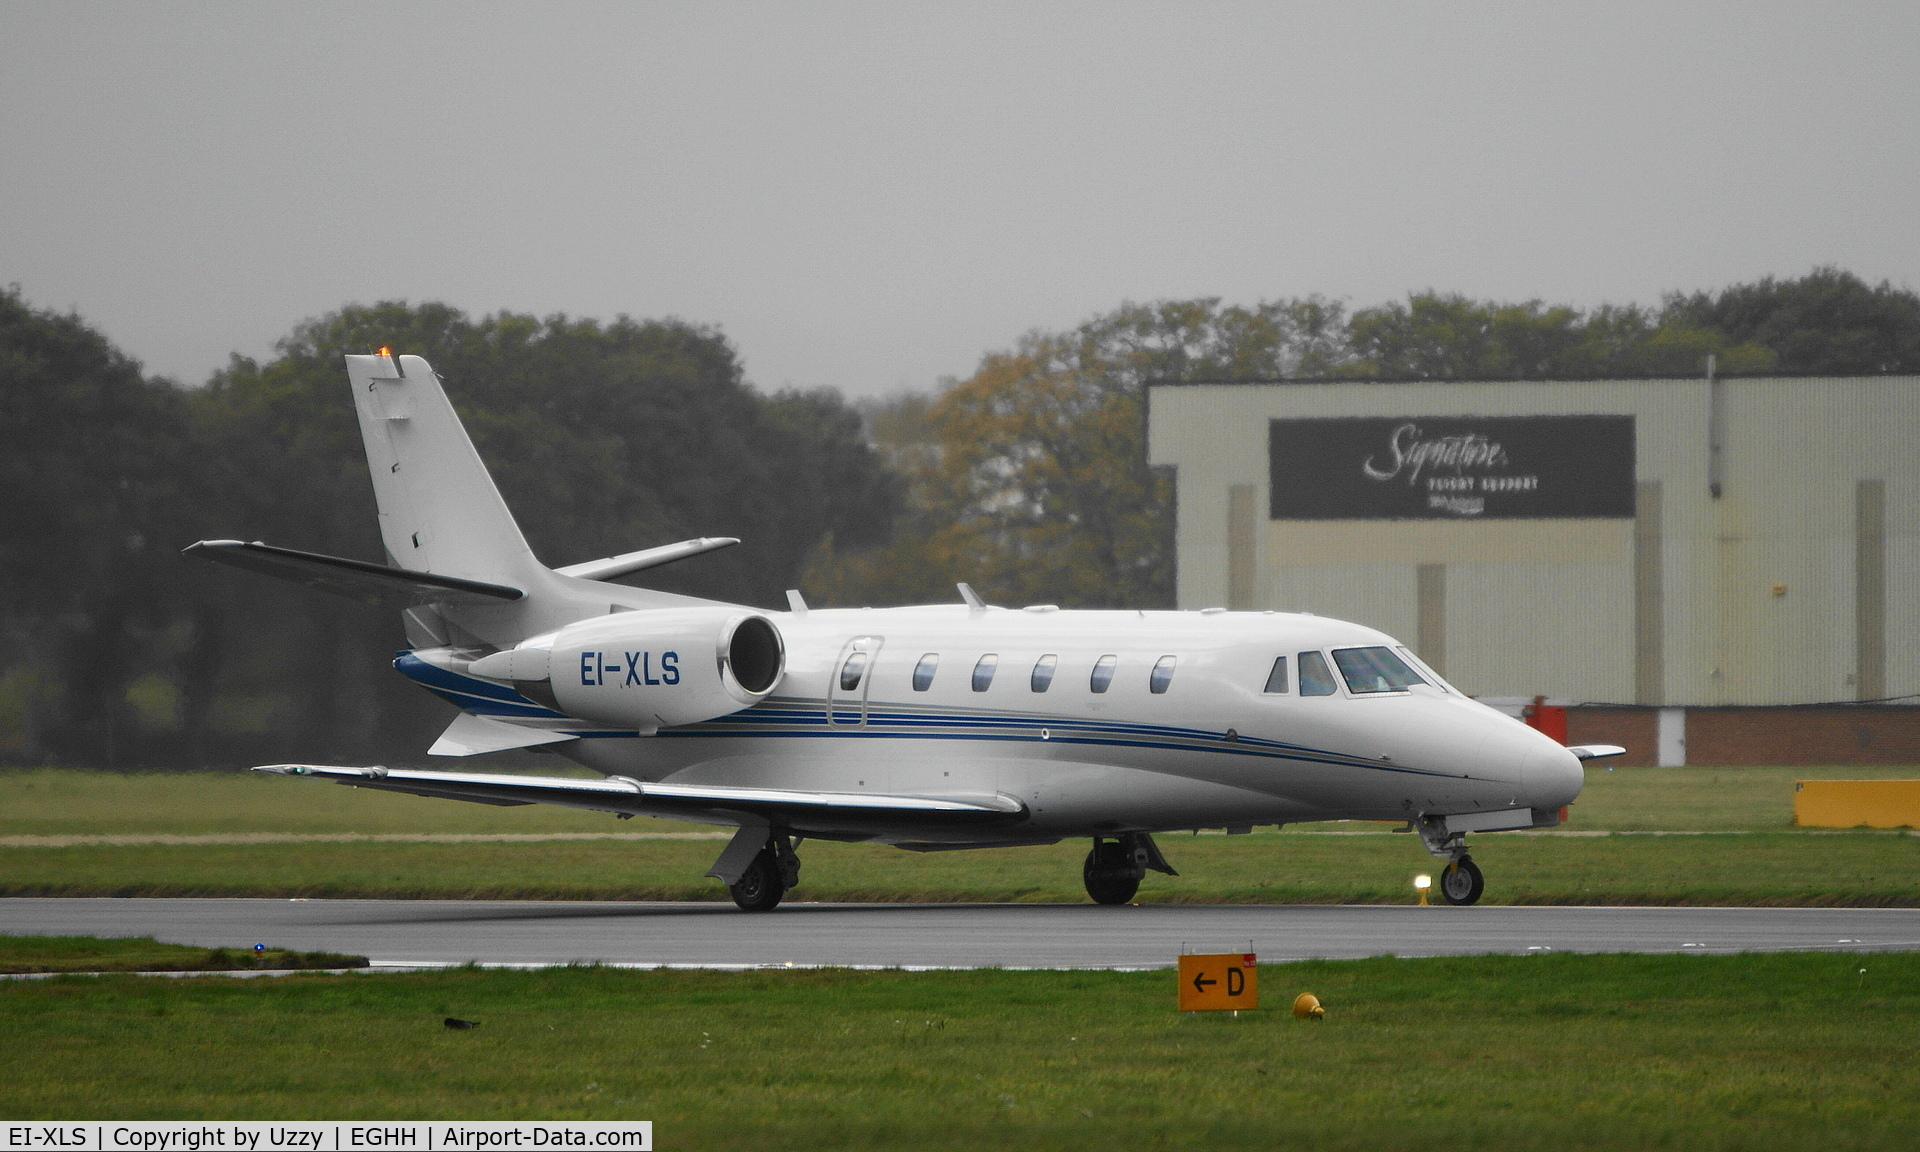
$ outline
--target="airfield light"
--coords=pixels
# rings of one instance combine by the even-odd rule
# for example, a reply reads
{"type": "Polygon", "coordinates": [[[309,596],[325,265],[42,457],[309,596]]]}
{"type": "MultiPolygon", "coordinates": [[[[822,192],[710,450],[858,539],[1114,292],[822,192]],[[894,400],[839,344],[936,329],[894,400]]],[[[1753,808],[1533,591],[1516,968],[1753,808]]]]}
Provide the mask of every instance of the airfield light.
{"type": "Polygon", "coordinates": [[[1428,907],[1428,893],[1432,883],[1431,876],[1427,874],[1419,874],[1414,877],[1413,884],[1419,894],[1419,905],[1428,907]]]}

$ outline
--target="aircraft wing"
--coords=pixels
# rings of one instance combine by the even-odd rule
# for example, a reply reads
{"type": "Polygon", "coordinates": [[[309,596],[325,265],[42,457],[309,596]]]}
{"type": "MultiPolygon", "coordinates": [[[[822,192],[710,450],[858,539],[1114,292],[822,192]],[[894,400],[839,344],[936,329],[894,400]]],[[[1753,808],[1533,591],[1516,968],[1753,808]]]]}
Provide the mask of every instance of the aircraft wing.
{"type": "Polygon", "coordinates": [[[930,821],[1011,818],[1026,812],[1023,803],[1003,794],[934,797],[642,782],[615,776],[603,780],[322,765],[279,764],[256,767],[252,771],[330,779],[353,786],[503,806],[542,803],[616,813],[724,812],[782,819],[813,817],[854,818],[928,817],[930,821]]]}
{"type": "Polygon", "coordinates": [[[405,607],[425,598],[474,602],[521,600],[526,594],[518,588],[422,572],[416,572],[368,562],[234,540],[196,542],[185,549],[186,553],[373,605],[405,607]]]}

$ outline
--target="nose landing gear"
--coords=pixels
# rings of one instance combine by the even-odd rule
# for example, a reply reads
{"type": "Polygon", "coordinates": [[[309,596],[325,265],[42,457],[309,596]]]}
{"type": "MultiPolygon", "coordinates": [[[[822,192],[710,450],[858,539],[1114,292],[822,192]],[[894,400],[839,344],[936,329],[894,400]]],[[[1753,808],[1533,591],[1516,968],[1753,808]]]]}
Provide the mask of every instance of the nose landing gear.
{"type": "Polygon", "coordinates": [[[1413,826],[1420,834],[1426,848],[1434,857],[1448,861],[1437,886],[1445,903],[1456,906],[1471,906],[1481,898],[1485,884],[1483,873],[1469,855],[1463,832],[1447,832],[1443,817],[1423,817],[1413,821],[1413,826]]]}
{"type": "Polygon", "coordinates": [[[1465,906],[1475,904],[1484,891],[1484,878],[1482,872],[1469,856],[1464,854],[1448,864],[1441,875],[1439,887],[1443,899],[1450,905],[1465,906]]]}

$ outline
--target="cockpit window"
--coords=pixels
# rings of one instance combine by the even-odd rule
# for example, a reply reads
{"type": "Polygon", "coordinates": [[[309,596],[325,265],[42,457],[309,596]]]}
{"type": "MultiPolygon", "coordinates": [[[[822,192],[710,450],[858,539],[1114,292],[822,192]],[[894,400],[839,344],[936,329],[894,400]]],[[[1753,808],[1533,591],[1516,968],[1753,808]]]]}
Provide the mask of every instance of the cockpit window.
{"type": "Polygon", "coordinates": [[[1280,656],[1275,659],[1263,690],[1267,694],[1283,694],[1288,692],[1287,656],[1280,656]]]}
{"type": "Polygon", "coordinates": [[[1428,684],[1451,694],[1465,696],[1460,691],[1445,680],[1433,668],[1404,646],[1399,646],[1395,650],[1407,664],[1414,668],[1428,684]]]}
{"type": "Polygon", "coordinates": [[[1409,685],[1426,683],[1424,679],[1387,646],[1334,649],[1333,656],[1350,690],[1357,694],[1404,691],[1409,685]]]}
{"type": "Polygon", "coordinates": [[[1337,691],[1337,686],[1322,654],[1317,651],[1302,651],[1298,656],[1299,693],[1303,696],[1323,696],[1332,695],[1337,691]]]}

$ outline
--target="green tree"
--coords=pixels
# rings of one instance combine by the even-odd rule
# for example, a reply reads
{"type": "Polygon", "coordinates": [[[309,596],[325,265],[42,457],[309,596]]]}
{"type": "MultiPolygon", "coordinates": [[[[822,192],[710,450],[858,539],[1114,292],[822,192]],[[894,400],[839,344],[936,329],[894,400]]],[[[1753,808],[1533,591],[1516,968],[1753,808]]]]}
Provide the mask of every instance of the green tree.
{"type": "MultiPolygon", "coordinates": [[[[6,596],[0,607],[0,717],[0,757],[30,761],[50,757],[113,764],[125,762],[136,749],[143,716],[128,690],[174,645],[169,609],[185,584],[169,545],[179,534],[182,504],[200,495],[187,472],[190,428],[181,395],[166,383],[153,380],[77,316],[35,310],[12,287],[0,292],[0,478],[8,497],[0,503],[0,572],[6,596]]],[[[142,699],[157,713],[171,712],[171,700],[151,695],[142,699]]]]}
{"type": "MultiPolygon", "coordinates": [[[[899,484],[860,434],[860,418],[830,391],[762,397],[747,386],[734,349],[719,332],[678,321],[595,320],[499,313],[475,321],[444,305],[389,303],[347,308],[301,325],[265,365],[237,359],[194,398],[225,489],[238,493],[230,522],[203,530],[372,560],[382,556],[358,430],[345,390],[340,356],[383,346],[424,356],[435,366],[537,555],[554,566],[698,535],[738,535],[741,547],[636,576],[635,582],[732,601],[779,605],[807,559],[830,533],[864,546],[884,542],[898,504],[899,484]]],[[[196,608],[195,638],[218,651],[190,662],[189,715],[205,729],[221,728],[220,708],[261,735],[290,734],[309,754],[370,755],[375,748],[421,743],[445,708],[378,668],[401,635],[391,614],[222,574],[196,608]],[[249,628],[234,629],[234,597],[246,598],[249,628]],[[301,654],[297,672],[269,673],[289,652],[301,654]]]]}
{"type": "Polygon", "coordinates": [[[1719,331],[1734,341],[1763,345],[1777,357],[1776,370],[1787,374],[1838,375],[1920,372],[1920,296],[1883,281],[1873,288],[1848,271],[1825,265],[1798,279],[1782,280],[1767,276],[1755,282],[1730,286],[1718,293],[1673,294],[1666,298],[1663,320],[1719,331]]]}
{"type": "Polygon", "coordinates": [[[1539,300],[1510,305],[1429,291],[1355,313],[1347,331],[1353,357],[1341,365],[1343,375],[1392,379],[1573,379],[1612,376],[1683,375],[1703,372],[1707,354],[1716,354],[1723,371],[1756,371],[1773,367],[1775,354],[1758,342],[1726,332],[1670,308],[1658,315],[1642,307],[1604,305],[1586,313],[1565,305],[1550,306],[1539,300]]]}
{"type": "Polygon", "coordinates": [[[77,318],[33,311],[14,289],[0,295],[0,466],[13,498],[0,507],[0,570],[9,594],[0,615],[0,759],[105,764],[209,763],[312,756],[367,758],[425,746],[448,710],[384,668],[403,638],[396,615],[179,557],[178,548],[196,539],[238,537],[377,561],[383,556],[364,459],[340,355],[389,346],[433,361],[538,554],[557,565],[697,535],[740,535],[743,547],[635,577],[648,584],[741,602],[775,604],[825,538],[882,545],[899,506],[901,483],[864,439],[859,416],[829,390],[764,397],[746,384],[734,349],[718,331],[676,321],[542,319],[505,312],[475,320],[442,304],[353,306],[301,325],[266,363],[237,357],[202,389],[186,391],[152,379],[77,318]]]}

